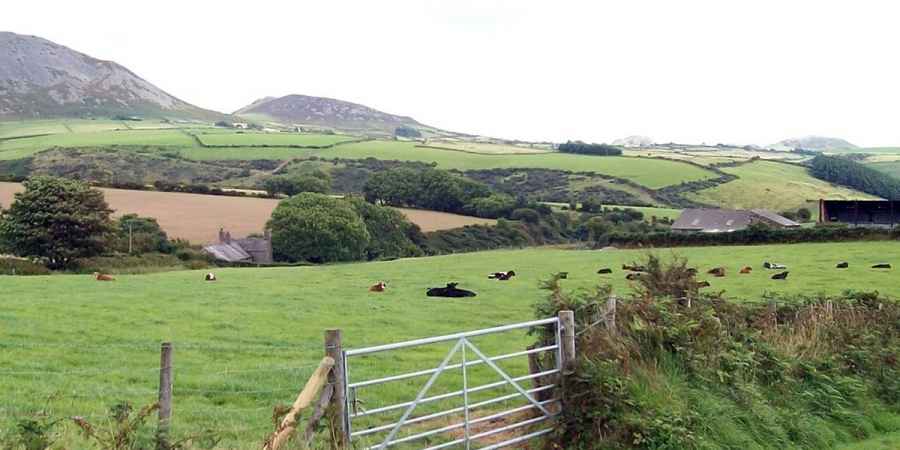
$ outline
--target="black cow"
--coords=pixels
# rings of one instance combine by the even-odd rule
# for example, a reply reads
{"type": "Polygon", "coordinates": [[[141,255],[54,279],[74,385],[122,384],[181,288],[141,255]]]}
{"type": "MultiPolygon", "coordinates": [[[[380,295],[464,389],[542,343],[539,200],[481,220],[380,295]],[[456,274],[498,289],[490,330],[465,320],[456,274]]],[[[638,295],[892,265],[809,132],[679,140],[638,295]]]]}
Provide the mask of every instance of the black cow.
{"type": "Polygon", "coordinates": [[[771,279],[776,280],[786,280],[789,274],[789,272],[785,271],[786,272],[781,272],[776,274],[771,277],[771,279]]]}
{"type": "Polygon", "coordinates": [[[602,268],[597,271],[598,274],[612,274],[613,272],[611,268],[602,268]]]}
{"type": "Polygon", "coordinates": [[[838,269],[844,269],[849,268],[849,263],[847,262],[841,262],[836,265],[837,270],[838,269]]]}
{"type": "Polygon", "coordinates": [[[451,283],[447,283],[446,287],[436,288],[429,288],[426,292],[427,297],[448,297],[452,298],[473,297],[477,295],[475,292],[457,288],[458,283],[453,282],[451,283]]]}
{"type": "Polygon", "coordinates": [[[630,265],[623,264],[621,269],[634,272],[646,272],[647,268],[644,266],[634,264],[630,265]]]}
{"type": "Polygon", "coordinates": [[[562,279],[567,279],[568,277],[568,272],[559,272],[558,275],[559,278],[562,279]]]}
{"type": "Polygon", "coordinates": [[[698,289],[703,288],[711,287],[711,284],[707,281],[701,281],[696,283],[696,286],[698,289]]]}
{"type": "Polygon", "coordinates": [[[786,266],[781,264],[775,263],[771,263],[766,261],[763,265],[765,269],[776,270],[786,270],[787,268],[786,266]]]}
{"type": "Polygon", "coordinates": [[[880,264],[876,264],[871,267],[874,269],[890,269],[892,268],[891,264],[886,263],[882,263],[880,264]]]}
{"type": "Polygon", "coordinates": [[[488,278],[503,281],[508,280],[517,275],[516,274],[515,271],[511,270],[506,272],[496,272],[489,275],[488,278]]]}

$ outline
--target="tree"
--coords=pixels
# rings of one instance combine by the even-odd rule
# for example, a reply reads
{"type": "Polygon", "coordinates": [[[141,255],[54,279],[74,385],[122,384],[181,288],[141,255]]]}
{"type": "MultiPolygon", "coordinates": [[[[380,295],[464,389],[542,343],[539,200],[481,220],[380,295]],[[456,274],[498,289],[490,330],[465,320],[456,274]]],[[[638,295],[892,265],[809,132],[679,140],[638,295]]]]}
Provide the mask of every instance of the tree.
{"type": "Polygon", "coordinates": [[[326,194],[330,192],[331,188],[330,180],[322,176],[304,175],[295,176],[283,175],[268,178],[263,183],[263,187],[270,195],[283,194],[290,196],[303,192],[310,192],[326,194]]]}
{"type": "Polygon", "coordinates": [[[19,256],[43,259],[50,268],[57,269],[67,267],[77,258],[95,256],[103,252],[112,229],[111,212],[101,192],[91,188],[82,182],[51,177],[35,177],[24,182],[25,192],[15,194],[14,203],[0,216],[0,239],[11,252],[19,256]]]}
{"type": "Polygon", "coordinates": [[[489,218],[494,219],[508,216],[512,210],[516,208],[516,200],[510,196],[505,194],[494,194],[487,197],[482,197],[476,198],[469,203],[465,208],[466,213],[479,217],[489,218]]]}
{"type": "Polygon", "coordinates": [[[811,210],[805,207],[802,207],[797,210],[797,218],[802,222],[808,222],[812,219],[812,215],[811,210]]]}
{"type": "Polygon", "coordinates": [[[395,209],[368,203],[363,198],[352,197],[347,200],[364,221],[367,231],[372,238],[366,248],[366,257],[370,260],[385,258],[413,257],[424,255],[421,246],[425,243],[425,238],[418,226],[410,222],[403,213],[395,209]]]}
{"type": "Polygon", "coordinates": [[[141,217],[135,214],[126,214],[115,222],[115,237],[112,241],[112,246],[116,251],[137,254],[152,252],[158,252],[167,253],[172,251],[173,247],[169,241],[167,235],[162,229],[155,218],[149,217],[141,217]]]}
{"type": "Polygon", "coordinates": [[[412,138],[418,138],[422,137],[421,132],[415,128],[406,125],[402,125],[398,127],[394,131],[395,136],[399,137],[412,138]]]}
{"type": "Polygon", "coordinates": [[[339,261],[350,261],[363,259],[370,240],[370,235],[363,220],[347,201],[315,193],[300,193],[279,203],[267,224],[267,228],[271,230],[273,250],[276,259],[292,262],[305,261],[320,263],[339,261]]]}

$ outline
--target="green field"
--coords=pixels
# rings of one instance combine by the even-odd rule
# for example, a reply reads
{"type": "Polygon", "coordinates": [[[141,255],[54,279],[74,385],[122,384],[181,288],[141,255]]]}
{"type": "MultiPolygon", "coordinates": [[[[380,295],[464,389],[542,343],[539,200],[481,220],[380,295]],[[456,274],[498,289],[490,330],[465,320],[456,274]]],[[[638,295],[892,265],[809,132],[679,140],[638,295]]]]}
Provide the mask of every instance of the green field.
{"type": "Polygon", "coordinates": [[[877,170],[881,172],[892,176],[896,178],[900,178],[900,161],[886,161],[882,162],[877,162],[866,164],[867,166],[877,170]]]}
{"type": "Polygon", "coordinates": [[[119,129],[113,130],[79,133],[64,133],[37,137],[0,141],[0,159],[7,160],[25,157],[42,150],[53,147],[84,147],[122,145],[142,145],[180,147],[187,147],[195,145],[191,137],[176,129],[119,129]]]}
{"type": "MultiPolygon", "coordinates": [[[[0,315],[4,338],[0,343],[0,386],[6,400],[0,407],[0,423],[46,405],[57,414],[96,417],[114,401],[129,400],[142,405],[154,401],[159,341],[172,340],[176,347],[175,428],[182,432],[208,426],[221,432],[224,448],[257,444],[269,428],[268,419],[272,405],[291,402],[321,356],[322,330],[331,327],[342,328],[347,347],[379,344],[532,319],[532,304],[545,295],[537,287],[538,281],[556,271],[569,271],[565,288],[587,288],[610,281],[619,293],[630,290],[619,269],[611,278],[595,275],[599,267],[615,267],[642,257],[646,251],[587,251],[531,249],[487,252],[385,262],[314,267],[216,270],[218,283],[204,283],[202,272],[190,271],[124,276],[111,283],[98,283],[88,276],[0,277],[4,295],[0,315]],[[475,299],[428,299],[423,290],[452,280],[479,293],[475,299]],[[485,279],[488,272],[511,269],[521,274],[508,283],[485,279]],[[367,287],[380,279],[389,282],[389,290],[382,294],[368,293],[367,287]]],[[[876,290],[891,296],[900,296],[900,286],[894,273],[869,270],[868,264],[885,261],[900,264],[900,242],[872,242],[779,246],[696,248],[658,251],[661,256],[683,255],[701,269],[722,265],[730,268],[728,278],[711,280],[715,291],[724,290],[731,298],[757,300],[770,291],[797,294],[838,293],[845,289],[876,290]],[[785,282],[772,281],[761,268],[751,275],[733,274],[742,265],[760,266],[765,259],[789,265],[792,277],[785,282]],[[837,272],[832,266],[839,260],[851,261],[851,269],[837,272]]],[[[445,346],[354,360],[351,373],[360,378],[428,368],[440,362],[445,346]]],[[[363,393],[367,408],[413,395],[417,382],[363,393]]],[[[494,354],[521,349],[529,340],[519,333],[503,339],[485,340],[479,344],[494,354]]],[[[439,382],[434,393],[451,390],[458,380],[450,374],[439,382]]],[[[503,366],[515,373],[524,373],[524,361],[510,360],[503,366]]],[[[473,374],[473,382],[495,381],[487,372],[473,374]]]]}
{"type": "Polygon", "coordinates": [[[243,146],[272,145],[276,146],[280,145],[287,146],[295,145],[300,146],[327,146],[356,139],[354,137],[342,135],[286,133],[246,132],[222,131],[202,131],[195,134],[203,144],[214,146],[233,146],[238,147],[243,146]]]}
{"type": "Polygon", "coordinates": [[[838,450],[895,450],[900,449],[900,432],[896,432],[874,438],[869,439],[865,441],[853,444],[845,445],[838,447],[838,450]]]}
{"type": "Polygon", "coordinates": [[[757,161],[736,167],[725,168],[721,170],[739,177],[739,179],[712,188],[689,194],[687,198],[701,202],[739,209],[744,208],[763,208],[778,211],[795,209],[822,198],[835,199],[870,199],[875,197],[857,191],[833,185],[810,176],[804,167],[771,161],[757,161]]]}

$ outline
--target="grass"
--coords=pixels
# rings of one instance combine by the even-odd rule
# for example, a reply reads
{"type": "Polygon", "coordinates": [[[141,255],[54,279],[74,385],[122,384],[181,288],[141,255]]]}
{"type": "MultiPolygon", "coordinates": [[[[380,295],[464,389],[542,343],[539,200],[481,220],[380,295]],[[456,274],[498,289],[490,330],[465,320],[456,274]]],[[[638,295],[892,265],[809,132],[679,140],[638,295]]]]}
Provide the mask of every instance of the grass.
{"type": "Polygon", "coordinates": [[[188,147],[194,145],[190,137],[179,130],[171,129],[140,129],[136,130],[124,129],[79,133],[65,133],[46,136],[0,141],[0,159],[7,160],[21,158],[51,147],[89,147],[113,145],[144,145],[178,147],[188,147]]]}
{"type": "Polygon", "coordinates": [[[896,178],[900,178],[900,160],[896,161],[891,161],[877,162],[866,164],[868,166],[881,172],[892,176],[896,178]]]}
{"type": "MultiPolygon", "coordinates": [[[[120,276],[114,283],[99,283],[87,276],[2,277],[3,295],[0,322],[5,337],[0,343],[0,424],[47,404],[56,414],[98,416],[110,404],[125,399],[141,405],[155,400],[159,341],[175,342],[175,429],[182,434],[208,427],[221,432],[224,448],[244,448],[262,442],[272,405],[291,402],[322,355],[322,329],[343,328],[345,346],[353,348],[485,327],[532,319],[532,304],[545,295],[536,285],[553,271],[569,271],[566,288],[586,288],[608,281],[621,291],[629,288],[620,270],[607,279],[594,274],[600,266],[618,267],[642,256],[644,251],[585,251],[530,249],[476,253],[384,262],[313,267],[254,269],[217,269],[218,283],[203,283],[203,272],[190,271],[120,276]],[[423,289],[455,280],[480,294],[474,299],[428,299],[423,289]],[[513,269],[521,275],[507,283],[485,279],[488,272],[513,269]],[[369,294],[367,287],[380,279],[390,283],[384,294],[369,294]]],[[[821,291],[835,294],[844,289],[876,289],[893,296],[900,296],[900,288],[893,274],[865,269],[866,264],[883,261],[900,261],[900,243],[862,243],[680,249],[697,267],[729,266],[729,277],[713,280],[714,290],[723,289],[734,298],[757,299],[769,291],[813,294],[821,291]],[[792,276],[787,282],[772,282],[761,270],[750,276],[732,275],[740,265],[758,266],[766,259],[790,265],[792,276]],[[831,269],[836,260],[850,260],[852,268],[844,273],[831,269]]],[[[446,351],[445,344],[426,348],[363,358],[350,363],[354,377],[369,377],[434,367],[446,351]]],[[[367,408],[411,397],[421,381],[359,393],[367,408]]],[[[479,342],[489,354],[520,350],[530,339],[519,333],[479,342]]],[[[451,374],[441,378],[434,393],[451,391],[459,380],[451,374]]],[[[504,367],[516,374],[524,374],[524,360],[504,361],[504,367]]],[[[472,374],[474,384],[499,380],[486,372],[472,374]]]]}
{"type": "Polygon", "coordinates": [[[721,169],[726,172],[737,175],[739,179],[715,187],[686,195],[692,200],[732,208],[762,208],[780,211],[795,209],[822,198],[835,199],[870,199],[874,197],[851,189],[840,187],[812,177],[804,167],[770,161],[757,161],[741,166],[721,169]]]}
{"type": "Polygon", "coordinates": [[[342,135],[308,134],[290,133],[234,132],[201,132],[196,135],[205,145],[226,146],[282,145],[317,146],[326,146],[355,139],[354,137],[342,135]]]}
{"type": "Polygon", "coordinates": [[[434,147],[480,154],[521,154],[548,153],[553,151],[546,145],[536,145],[532,146],[520,145],[498,144],[474,142],[465,142],[459,141],[455,142],[443,141],[434,141],[427,144],[428,147],[434,147]]]}
{"type": "Polygon", "coordinates": [[[900,432],[895,432],[870,439],[857,443],[839,446],[836,450],[895,450],[900,448],[900,432]]]}

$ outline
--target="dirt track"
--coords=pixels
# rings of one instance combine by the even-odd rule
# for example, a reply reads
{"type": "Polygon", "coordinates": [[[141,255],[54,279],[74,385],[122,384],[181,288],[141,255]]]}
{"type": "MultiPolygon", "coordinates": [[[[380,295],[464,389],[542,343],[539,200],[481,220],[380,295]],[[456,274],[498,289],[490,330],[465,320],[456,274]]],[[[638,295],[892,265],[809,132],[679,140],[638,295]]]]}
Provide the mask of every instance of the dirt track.
{"type": "MultiPolygon", "coordinates": [[[[261,232],[278,200],[145,191],[139,191],[102,188],[107,201],[117,216],[132,213],[156,218],[170,237],[179,237],[195,243],[208,243],[216,241],[219,228],[223,227],[231,232],[233,236],[242,237],[248,234],[261,232]]],[[[465,225],[494,222],[490,220],[432,211],[401,209],[412,222],[416,223],[425,231],[457,228],[465,225]]],[[[13,202],[13,194],[24,189],[19,183],[0,183],[0,206],[7,207],[13,202]]]]}

